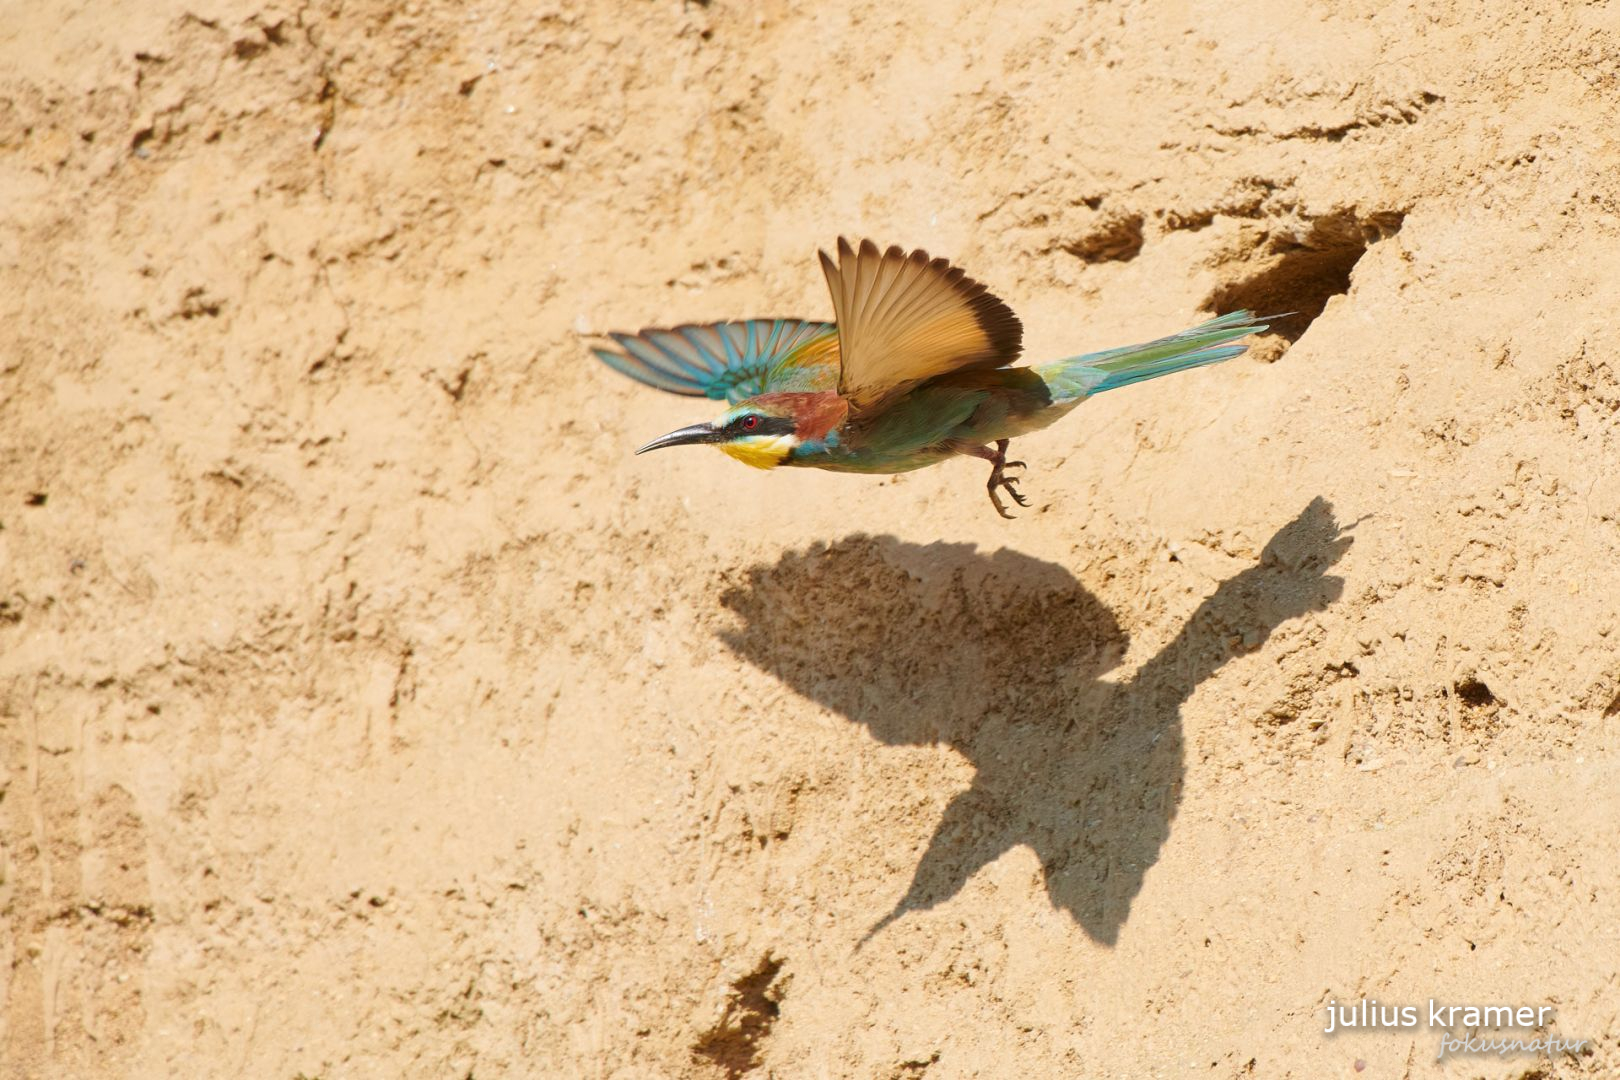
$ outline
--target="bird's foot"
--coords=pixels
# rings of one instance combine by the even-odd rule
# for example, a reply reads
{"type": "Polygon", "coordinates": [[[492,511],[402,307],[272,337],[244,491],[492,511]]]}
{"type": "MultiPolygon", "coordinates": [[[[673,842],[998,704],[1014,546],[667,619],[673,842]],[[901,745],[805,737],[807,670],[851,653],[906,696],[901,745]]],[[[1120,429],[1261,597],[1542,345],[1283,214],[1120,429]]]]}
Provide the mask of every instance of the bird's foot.
{"type": "Polygon", "coordinates": [[[998,488],[1003,488],[1018,506],[1025,508],[1029,500],[1016,489],[1022,477],[1007,477],[1004,471],[1009,468],[1027,469],[1026,463],[1019,461],[1007,461],[999,458],[1005,453],[1003,449],[994,463],[990,477],[987,483],[987,490],[993,505],[1000,516],[1006,519],[1013,519],[1014,515],[1009,512],[998,494],[998,488]]]}
{"type": "Polygon", "coordinates": [[[1029,505],[1027,499],[1016,490],[1023,477],[1008,477],[1004,471],[1011,468],[1023,469],[1028,468],[1023,461],[1010,461],[1006,459],[1006,452],[1011,440],[1002,439],[996,442],[993,452],[988,446],[965,443],[956,445],[957,452],[981,458],[991,463],[992,471],[987,484],[987,490],[993,506],[1001,517],[1008,519],[1014,518],[1002,500],[998,489],[1002,489],[1021,507],[1029,505]]]}

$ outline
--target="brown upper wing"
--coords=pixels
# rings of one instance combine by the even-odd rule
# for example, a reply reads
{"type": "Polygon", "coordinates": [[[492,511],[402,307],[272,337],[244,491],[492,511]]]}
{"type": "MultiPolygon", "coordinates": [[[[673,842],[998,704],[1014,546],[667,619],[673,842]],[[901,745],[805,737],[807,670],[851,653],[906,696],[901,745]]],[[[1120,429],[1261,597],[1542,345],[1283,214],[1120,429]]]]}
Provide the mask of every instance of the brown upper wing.
{"type": "Polygon", "coordinates": [[[837,263],[824,251],[819,254],[833,300],[842,360],[840,392],[856,409],[869,408],[923,380],[956,370],[1000,367],[1016,360],[1021,348],[1022,324],[1005,304],[943,258],[932,259],[922,250],[907,254],[896,245],[882,253],[871,241],[862,241],[858,251],[840,237],[837,263]]]}

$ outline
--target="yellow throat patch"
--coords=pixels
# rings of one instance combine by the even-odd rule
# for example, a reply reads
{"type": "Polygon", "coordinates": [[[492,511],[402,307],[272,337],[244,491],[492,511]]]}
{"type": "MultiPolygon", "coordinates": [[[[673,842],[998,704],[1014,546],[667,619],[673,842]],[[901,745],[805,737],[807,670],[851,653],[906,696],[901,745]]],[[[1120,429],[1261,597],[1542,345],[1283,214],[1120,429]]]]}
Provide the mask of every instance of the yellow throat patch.
{"type": "Polygon", "coordinates": [[[759,469],[771,469],[781,464],[800,441],[793,434],[749,436],[721,443],[718,447],[728,455],[745,464],[759,469]]]}

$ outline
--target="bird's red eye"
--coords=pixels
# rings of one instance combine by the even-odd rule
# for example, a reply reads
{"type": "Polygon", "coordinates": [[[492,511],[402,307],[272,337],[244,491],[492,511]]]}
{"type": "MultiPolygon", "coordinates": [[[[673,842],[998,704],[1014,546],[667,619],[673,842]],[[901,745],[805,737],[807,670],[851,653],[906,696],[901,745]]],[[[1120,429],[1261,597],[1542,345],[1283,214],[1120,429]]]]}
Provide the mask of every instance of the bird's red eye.
{"type": "Polygon", "coordinates": [[[742,422],[742,426],[744,430],[749,431],[755,430],[758,426],[760,421],[758,416],[754,415],[749,415],[744,418],[742,422]]]}

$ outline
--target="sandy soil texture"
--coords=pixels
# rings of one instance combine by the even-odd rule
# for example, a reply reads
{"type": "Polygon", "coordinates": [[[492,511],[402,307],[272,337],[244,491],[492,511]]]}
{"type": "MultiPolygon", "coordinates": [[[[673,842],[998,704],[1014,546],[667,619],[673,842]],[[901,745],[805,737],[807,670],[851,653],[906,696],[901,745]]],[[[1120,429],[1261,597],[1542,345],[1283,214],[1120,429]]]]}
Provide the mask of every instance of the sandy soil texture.
{"type": "Polygon", "coordinates": [[[0,1076],[38,1078],[876,1077],[1555,1078],[1620,1076],[1620,3],[871,3],[140,0],[0,3],[0,1076]],[[814,251],[843,233],[949,255],[1015,307],[1037,361],[1147,339],[1240,306],[1298,311],[1239,360],[1104,396],[1017,448],[1033,505],[1014,523],[991,513],[978,460],[888,479],[749,470],[705,448],[632,457],[640,442],[716,410],[636,386],[593,361],[582,335],[734,316],[831,314],[814,251]],[[1324,1035],[1328,1004],[1547,1005],[1576,1054],[1435,1059],[1441,1032],[1428,1026],[1324,1035]]]}

